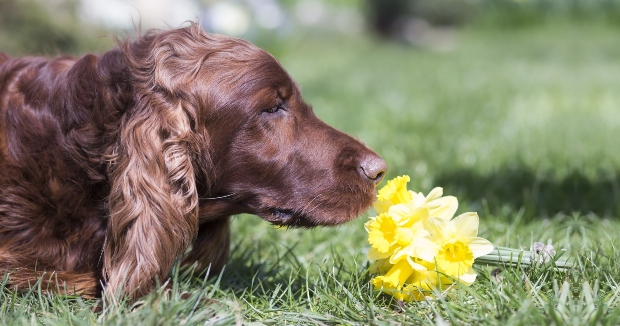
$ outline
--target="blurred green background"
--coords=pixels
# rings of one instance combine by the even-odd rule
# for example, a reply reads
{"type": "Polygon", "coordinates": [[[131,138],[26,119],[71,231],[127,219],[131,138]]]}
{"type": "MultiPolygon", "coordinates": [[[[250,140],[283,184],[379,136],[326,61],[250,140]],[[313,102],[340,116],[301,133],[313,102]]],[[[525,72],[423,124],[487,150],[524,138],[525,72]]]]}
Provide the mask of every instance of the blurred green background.
{"type": "Polygon", "coordinates": [[[138,25],[144,28],[178,26],[185,20],[201,20],[206,30],[246,38],[274,53],[301,87],[306,99],[324,121],[359,138],[382,155],[389,165],[388,178],[408,173],[412,180],[410,188],[426,192],[436,186],[444,186],[445,193],[459,196],[463,210],[477,210],[511,220],[520,209],[520,217],[526,220],[576,212],[608,217],[620,216],[620,152],[616,148],[620,124],[620,0],[408,0],[331,0],[176,1],[0,0],[0,50],[13,55],[54,55],[65,53],[101,52],[115,45],[115,38],[132,37],[138,25]]]}

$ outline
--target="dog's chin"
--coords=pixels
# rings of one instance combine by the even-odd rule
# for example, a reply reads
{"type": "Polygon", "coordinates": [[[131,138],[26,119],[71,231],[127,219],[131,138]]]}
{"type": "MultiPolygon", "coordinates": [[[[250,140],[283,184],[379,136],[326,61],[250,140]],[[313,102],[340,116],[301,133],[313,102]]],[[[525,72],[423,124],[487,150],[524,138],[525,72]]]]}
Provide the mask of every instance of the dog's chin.
{"type": "Polygon", "coordinates": [[[281,226],[305,228],[310,228],[318,226],[334,226],[348,222],[354,219],[360,215],[370,207],[370,204],[353,211],[343,212],[340,214],[334,214],[334,211],[329,212],[322,212],[319,210],[314,210],[311,215],[292,209],[276,207],[270,207],[261,211],[256,214],[264,220],[276,225],[281,226]]]}
{"type": "Polygon", "coordinates": [[[275,225],[291,227],[310,228],[318,226],[336,226],[353,220],[361,215],[371,207],[376,195],[373,187],[372,191],[363,192],[359,192],[353,195],[345,196],[348,200],[330,198],[330,200],[324,201],[320,204],[315,205],[312,209],[308,209],[310,201],[305,200],[282,202],[278,203],[277,201],[270,198],[261,200],[259,205],[254,206],[255,210],[252,213],[275,225]]]}
{"type": "Polygon", "coordinates": [[[275,225],[282,226],[292,227],[309,228],[314,227],[320,225],[313,221],[312,217],[296,211],[292,209],[280,208],[274,207],[270,207],[256,214],[264,220],[269,222],[275,225]]]}

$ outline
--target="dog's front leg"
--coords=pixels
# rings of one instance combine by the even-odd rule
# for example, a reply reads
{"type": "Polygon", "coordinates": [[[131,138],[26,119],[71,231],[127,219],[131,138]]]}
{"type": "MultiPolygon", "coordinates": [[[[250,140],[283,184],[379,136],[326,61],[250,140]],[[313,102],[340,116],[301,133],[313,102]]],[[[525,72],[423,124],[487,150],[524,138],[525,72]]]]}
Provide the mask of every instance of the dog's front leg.
{"type": "Polygon", "coordinates": [[[196,263],[195,271],[199,273],[204,273],[208,271],[210,275],[217,275],[222,269],[228,260],[230,248],[230,226],[229,217],[225,217],[214,221],[205,222],[200,225],[197,238],[194,242],[193,247],[189,254],[182,260],[182,265],[189,267],[196,263]]]}

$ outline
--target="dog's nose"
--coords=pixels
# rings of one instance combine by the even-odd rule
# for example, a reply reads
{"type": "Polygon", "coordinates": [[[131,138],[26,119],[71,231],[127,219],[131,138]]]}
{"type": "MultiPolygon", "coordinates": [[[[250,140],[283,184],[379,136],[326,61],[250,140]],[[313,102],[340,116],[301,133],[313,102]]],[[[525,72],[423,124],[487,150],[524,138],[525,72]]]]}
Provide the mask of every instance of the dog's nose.
{"type": "Polygon", "coordinates": [[[387,169],[385,161],[379,157],[375,155],[367,155],[361,160],[360,164],[360,168],[362,176],[367,178],[374,182],[375,186],[379,184],[383,178],[387,169]]]}

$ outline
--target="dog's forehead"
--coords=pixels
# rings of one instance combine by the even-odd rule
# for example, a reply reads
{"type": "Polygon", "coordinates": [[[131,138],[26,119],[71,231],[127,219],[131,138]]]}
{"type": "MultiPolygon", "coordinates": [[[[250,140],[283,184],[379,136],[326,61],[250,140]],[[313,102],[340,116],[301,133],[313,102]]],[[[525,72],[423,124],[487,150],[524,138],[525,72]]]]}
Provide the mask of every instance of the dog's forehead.
{"type": "Polygon", "coordinates": [[[264,55],[260,56],[253,60],[247,62],[247,65],[244,70],[242,76],[239,76],[239,87],[252,93],[263,92],[271,92],[279,97],[288,98],[294,93],[298,91],[298,87],[291,77],[278,61],[269,54],[263,51],[264,55]]]}
{"type": "Polygon", "coordinates": [[[195,95],[207,102],[205,107],[220,108],[238,107],[247,109],[273,105],[280,99],[287,99],[300,93],[299,87],[293,80],[276,58],[266,51],[246,41],[234,38],[217,36],[222,40],[214,47],[212,43],[202,49],[202,53],[198,56],[203,58],[200,63],[201,68],[198,74],[193,90],[195,95]]]}
{"type": "Polygon", "coordinates": [[[288,98],[296,94],[301,94],[301,88],[290,75],[277,59],[267,52],[263,50],[261,50],[264,62],[258,64],[258,68],[255,72],[259,79],[262,79],[263,88],[273,87],[276,91],[278,96],[282,98],[288,98]]]}
{"type": "Polygon", "coordinates": [[[287,72],[277,60],[271,55],[261,49],[260,54],[253,60],[249,62],[249,69],[248,73],[252,75],[251,78],[256,79],[268,84],[279,85],[291,84],[293,83],[291,78],[287,72]]]}

